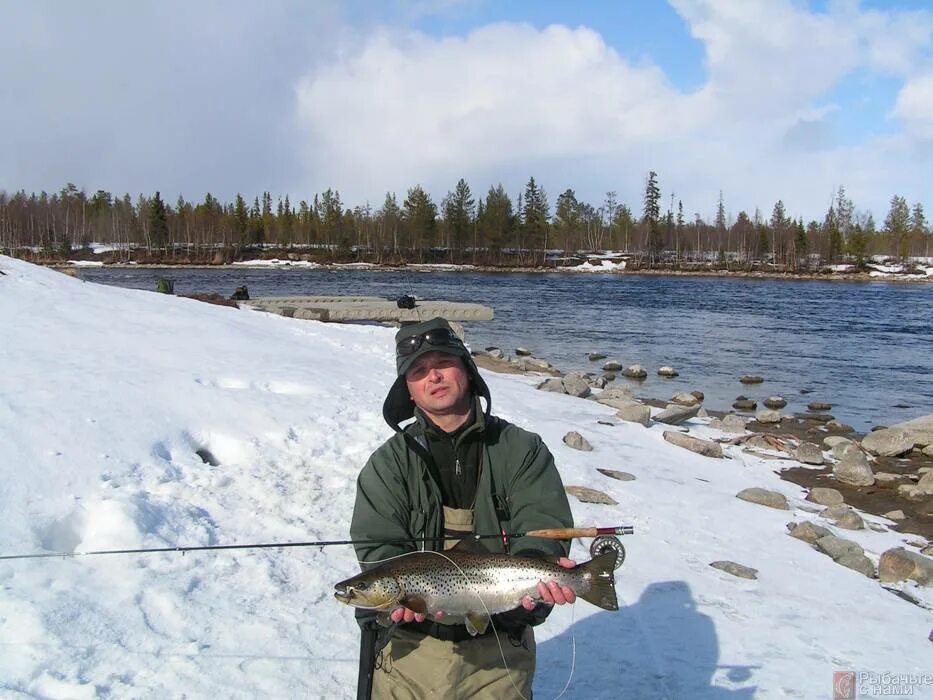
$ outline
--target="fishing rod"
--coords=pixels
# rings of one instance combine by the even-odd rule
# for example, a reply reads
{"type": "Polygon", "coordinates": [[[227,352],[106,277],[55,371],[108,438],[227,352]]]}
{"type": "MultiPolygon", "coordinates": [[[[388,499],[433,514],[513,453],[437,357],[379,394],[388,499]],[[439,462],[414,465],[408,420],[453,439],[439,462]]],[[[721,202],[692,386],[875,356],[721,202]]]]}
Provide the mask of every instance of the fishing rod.
{"type": "MultiPolygon", "coordinates": [[[[408,544],[414,542],[427,542],[446,539],[443,537],[426,537],[376,540],[358,539],[240,544],[187,546],[82,551],[80,552],[47,552],[12,555],[0,555],[0,560],[41,559],[48,558],[69,558],[104,555],[167,553],[175,552],[183,554],[195,551],[204,551],[304,547],[320,547],[344,545],[371,544],[381,545],[390,544],[408,544]]],[[[470,534],[459,539],[476,540],[502,538],[537,537],[546,539],[567,540],[586,537],[611,538],[621,535],[633,534],[634,526],[624,525],[613,527],[566,528],[530,530],[526,532],[485,534],[470,534]]]]}

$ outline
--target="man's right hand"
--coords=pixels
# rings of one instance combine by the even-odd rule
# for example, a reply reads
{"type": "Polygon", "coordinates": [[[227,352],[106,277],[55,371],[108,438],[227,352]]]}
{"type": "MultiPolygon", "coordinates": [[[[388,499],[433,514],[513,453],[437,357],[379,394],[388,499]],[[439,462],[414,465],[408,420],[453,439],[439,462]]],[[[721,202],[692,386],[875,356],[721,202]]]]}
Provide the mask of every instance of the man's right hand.
{"type": "MultiPolygon", "coordinates": [[[[401,606],[394,609],[390,614],[390,618],[393,622],[398,623],[423,622],[426,618],[426,614],[416,612],[407,608],[401,606]]],[[[438,611],[431,616],[435,619],[441,619],[444,615],[443,611],[438,611]]]]}

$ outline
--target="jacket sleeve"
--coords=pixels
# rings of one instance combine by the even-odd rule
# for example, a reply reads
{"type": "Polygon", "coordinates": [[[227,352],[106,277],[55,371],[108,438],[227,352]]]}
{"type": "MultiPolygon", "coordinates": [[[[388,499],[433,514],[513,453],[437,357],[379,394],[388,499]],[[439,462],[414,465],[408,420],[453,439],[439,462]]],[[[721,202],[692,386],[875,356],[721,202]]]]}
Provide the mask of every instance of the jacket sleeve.
{"type": "MultiPolygon", "coordinates": [[[[525,433],[530,437],[529,446],[518,468],[514,470],[507,484],[506,491],[510,514],[510,524],[513,532],[524,532],[535,529],[573,527],[573,519],[562,481],[551,453],[538,434],[525,433]]],[[[510,548],[512,552],[539,552],[547,556],[559,557],[569,555],[570,542],[537,538],[522,537],[512,540],[510,548]]]]}
{"type": "MultiPolygon", "coordinates": [[[[409,531],[411,511],[406,495],[406,489],[400,473],[401,466],[393,453],[387,449],[380,449],[371,457],[358,476],[355,504],[350,527],[351,538],[355,540],[400,540],[421,535],[409,531]]],[[[416,549],[415,542],[390,544],[356,544],[355,548],[358,560],[364,570],[384,560],[416,549]]]]}

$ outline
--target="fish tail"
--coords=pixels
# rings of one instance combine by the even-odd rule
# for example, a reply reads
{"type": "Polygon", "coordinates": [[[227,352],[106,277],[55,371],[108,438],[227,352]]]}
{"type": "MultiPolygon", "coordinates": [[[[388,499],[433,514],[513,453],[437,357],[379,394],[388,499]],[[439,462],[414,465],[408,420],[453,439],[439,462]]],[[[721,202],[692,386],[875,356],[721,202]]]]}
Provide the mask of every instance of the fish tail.
{"type": "Polygon", "coordinates": [[[584,593],[579,594],[581,598],[594,605],[607,610],[618,610],[618,602],[615,587],[614,572],[617,555],[615,551],[611,550],[580,566],[581,573],[590,580],[589,590],[584,593]]]}

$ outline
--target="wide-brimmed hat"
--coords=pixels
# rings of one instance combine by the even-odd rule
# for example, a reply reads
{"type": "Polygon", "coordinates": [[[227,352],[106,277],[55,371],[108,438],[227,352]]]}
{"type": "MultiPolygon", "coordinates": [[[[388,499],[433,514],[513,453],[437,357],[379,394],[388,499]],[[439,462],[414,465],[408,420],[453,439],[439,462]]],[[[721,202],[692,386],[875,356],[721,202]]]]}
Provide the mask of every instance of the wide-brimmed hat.
{"type": "Polygon", "coordinates": [[[441,352],[459,357],[463,362],[470,380],[470,384],[473,394],[486,399],[488,415],[491,400],[488,387],[480,375],[469,351],[446,319],[437,316],[427,321],[402,327],[395,335],[397,378],[390,389],[383,405],[383,415],[388,424],[398,431],[400,423],[414,416],[415,405],[409,393],[404,375],[418,358],[429,352],[441,352]]]}

